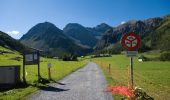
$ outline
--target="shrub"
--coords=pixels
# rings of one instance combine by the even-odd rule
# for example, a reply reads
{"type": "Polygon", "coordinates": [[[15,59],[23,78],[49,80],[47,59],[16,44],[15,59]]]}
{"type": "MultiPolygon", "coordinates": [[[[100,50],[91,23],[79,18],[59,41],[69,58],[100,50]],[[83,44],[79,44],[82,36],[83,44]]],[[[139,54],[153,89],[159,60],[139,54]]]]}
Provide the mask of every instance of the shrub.
{"type": "Polygon", "coordinates": [[[150,96],[140,88],[135,88],[134,92],[135,98],[135,100],[154,100],[154,98],[150,96]]]}
{"type": "Polygon", "coordinates": [[[77,56],[75,55],[64,55],[66,56],[62,57],[62,60],[65,61],[78,61],[77,56]]]}
{"type": "Polygon", "coordinates": [[[163,61],[170,61],[170,53],[166,52],[167,53],[162,53],[160,56],[160,60],[163,61]]]}

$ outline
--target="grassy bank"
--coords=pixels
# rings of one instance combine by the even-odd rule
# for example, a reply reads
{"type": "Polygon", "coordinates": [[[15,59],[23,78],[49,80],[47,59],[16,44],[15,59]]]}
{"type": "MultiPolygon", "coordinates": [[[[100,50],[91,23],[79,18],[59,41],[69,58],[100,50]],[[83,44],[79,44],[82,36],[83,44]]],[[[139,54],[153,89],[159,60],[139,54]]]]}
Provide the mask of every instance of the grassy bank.
{"type": "MultiPolygon", "coordinates": [[[[169,92],[170,94],[170,71],[169,73],[170,67],[170,62],[154,61],[138,62],[137,56],[135,59],[134,57],[134,82],[135,86],[142,88],[148,94],[153,97],[154,97],[155,100],[168,100],[170,97],[169,92]]],[[[100,58],[93,59],[102,67],[101,67],[104,71],[106,76],[109,83],[109,84],[116,85],[123,85],[128,86],[129,81],[128,80],[129,72],[128,74],[129,62],[129,58],[128,58],[124,55],[113,55],[112,57],[100,58]],[[108,73],[108,67],[110,63],[111,65],[111,74],[108,73]]],[[[143,55],[150,57],[154,57],[159,56],[156,54],[148,53],[143,55]]],[[[118,100],[120,99],[120,95],[119,98],[118,100]]]]}
{"type": "MultiPolygon", "coordinates": [[[[84,66],[87,62],[85,61],[66,61],[68,62],[60,61],[56,60],[58,59],[53,59],[41,58],[40,67],[40,71],[41,77],[48,79],[48,75],[47,64],[50,63],[52,64],[51,73],[52,79],[54,80],[58,80],[64,77],[78,69],[84,66]]],[[[22,99],[26,96],[40,89],[37,86],[37,69],[37,65],[28,65],[30,66],[26,66],[26,80],[29,85],[26,87],[18,87],[18,88],[6,91],[0,92],[0,100],[15,100],[22,99]]],[[[22,58],[21,61],[13,60],[10,59],[12,58],[19,57],[23,57],[18,53],[14,51],[8,50],[1,47],[0,50],[4,50],[6,51],[13,52],[13,54],[8,53],[0,54],[0,66],[7,65],[21,65],[21,80],[22,78],[22,58]]],[[[40,84],[38,84],[38,85],[42,85],[40,84]]]]}

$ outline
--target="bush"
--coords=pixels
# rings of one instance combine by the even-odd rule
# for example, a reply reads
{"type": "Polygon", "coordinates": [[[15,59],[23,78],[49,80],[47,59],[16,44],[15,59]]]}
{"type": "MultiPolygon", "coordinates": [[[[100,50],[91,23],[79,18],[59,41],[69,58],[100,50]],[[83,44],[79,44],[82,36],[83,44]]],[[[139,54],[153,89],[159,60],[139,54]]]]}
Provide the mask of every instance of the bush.
{"type": "Polygon", "coordinates": [[[62,57],[62,60],[65,61],[78,61],[77,56],[75,55],[64,55],[66,56],[62,57]]]}
{"type": "Polygon", "coordinates": [[[170,61],[170,53],[166,52],[167,53],[162,53],[160,56],[160,60],[163,61],[170,61]]]}
{"type": "Polygon", "coordinates": [[[135,100],[154,100],[154,98],[150,96],[145,92],[141,89],[139,88],[137,88],[134,90],[135,100]]]}

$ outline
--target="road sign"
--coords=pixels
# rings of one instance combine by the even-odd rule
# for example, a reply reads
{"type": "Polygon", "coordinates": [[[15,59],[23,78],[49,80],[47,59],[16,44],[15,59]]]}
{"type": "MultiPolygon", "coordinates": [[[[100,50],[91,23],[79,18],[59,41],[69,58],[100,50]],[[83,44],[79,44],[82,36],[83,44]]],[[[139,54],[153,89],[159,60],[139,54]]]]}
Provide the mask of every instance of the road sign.
{"type": "Polygon", "coordinates": [[[137,50],[139,47],[140,43],[140,39],[138,35],[133,33],[134,32],[129,32],[131,33],[125,34],[123,35],[121,39],[121,43],[124,48],[127,49],[126,55],[129,57],[130,57],[130,71],[129,69],[130,73],[130,88],[134,89],[133,88],[133,83],[134,85],[133,80],[133,57],[137,55],[137,50]]]}
{"type": "Polygon", "coordinates": [[[136,51],[139,47],[140,43],[140,39],[138,35],[133,33],[134,32],[130,32],[130,33],[123,35],[121,39],[121,43],[124,48],[130,51],[136,51]]]}
{"type": "Polygon", "coordinates": [[[137,51],[127,51],[126,53],[127,57],[136,57],[138,53],[137,51]]]}

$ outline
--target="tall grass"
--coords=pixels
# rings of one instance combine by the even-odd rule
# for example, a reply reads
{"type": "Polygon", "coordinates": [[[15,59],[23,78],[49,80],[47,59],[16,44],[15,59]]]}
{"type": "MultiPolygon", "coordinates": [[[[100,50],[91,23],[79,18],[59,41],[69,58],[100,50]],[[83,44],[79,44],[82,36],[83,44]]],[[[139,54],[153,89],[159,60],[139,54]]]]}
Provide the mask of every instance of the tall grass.
{"type": "MultiPolygon", "coordinates": [[[[140,62],[139,63],[137,58],[138,57],[134,58],[134,82],[135,86],[140,87],[156,100],[168,100],[170,97],[169,92],[170,94],[170,70],[170,62],[154,61],[140,62]]],[[[110,77],[111,75],[112,80],[111,84],[118,85],[123,85],[128,86],[129,84],[129,63],[130,63],[129,58],[124,55],[114,55],[111,57],[94,59],[97,63],[101,65],[103,70],[108,73],[108,67],[110,63],[111,65],[111,72],[110,77]]],[[[152,55],[146,54],[144,55],[146,56],[150,56],[152,55]]]]}
{"type": "MultiPolygon", "coordinates": [[[[56,59],[52,59],[44,58],[41,57],[40,64],[40,74],[42,78],[48,79],[48,73],[47,64],[50,63],[51,63],[52,67],[51,68],[51,76],[53,80],[59,80],[64,77],[78,69],[84,66],[87,62],[83,60],[84,61],[70,61],[64,62],[66,61],[60,61],[56,59]]],[[[38,66],[36,65],[26,65],[26,80],[28,84],[31,84],[27,87],[24,87],[10,90],[8,91],[0,92],[0,100],[2,99],[5,100],[15,100],[22,99],[29,94],[30,94],[40,89],[36,87],[35,86],[36,82],[38,79],[38,66]]],[[[21,67],[21,73],[20,71],[21,77],[21,81],[22,79],[22,58],[21,61],[13,60],[10,59],[12,58],[19,57],[23,57],[17,52],[15,52],[13,53],[15,54],[7,54],[9,53],[0,54],[0,66],[9,65],[20,65],[21,67]]],[[[0,49],[7,50],[5,49],[1,47],[0,49]]],[[[12,53],[13,51],[8,50],[12,53]]]]}

